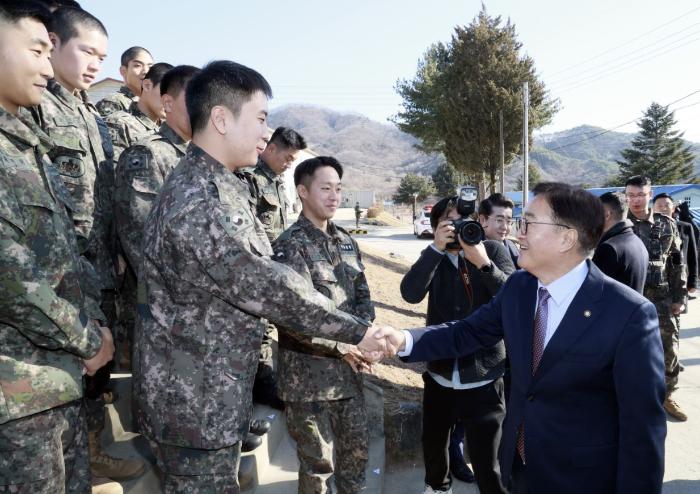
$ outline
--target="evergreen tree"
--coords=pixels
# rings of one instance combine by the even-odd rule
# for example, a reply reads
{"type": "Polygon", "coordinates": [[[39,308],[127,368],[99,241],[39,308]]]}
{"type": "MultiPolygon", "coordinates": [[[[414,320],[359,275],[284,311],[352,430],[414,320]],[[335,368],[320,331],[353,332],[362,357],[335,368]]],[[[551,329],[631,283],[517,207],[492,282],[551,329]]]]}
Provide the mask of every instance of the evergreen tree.
{"type": "Polygon", "coordinates": [[[414,198],[413,193],[418,194],[416,200],[418,201],[422,201],[429,196],[435,193],[435,189],[430,178],[410,173],[409,173],[402,178],[396,193],[393,197],[395,202],[407,204],[413,204],[414,198]]]}
{"type": "MultiPolygon", "coordinates": [[[[536,165],[529,161],[528,166],[528,188],[531,189],[537,184],[542,181],[542,174],[540,168],[536,165]]],[[[522,171],[517,180],[517,189],[521,191],[523,190],[523,182],[522,171]]],[[[520,167],[522,169],[522,163],[520,167]]]]}
{"type": "Polygon", "coordinates": [[[645,175],[651,178],[653,184],[694,183],[695,179],[693,164],[695,157],[683,139],[683,133],[673,129],[676,124],[674,113],[666,107],[654,102],[644,113],[643,117],[639,123],[640,133],[631,141],[631,147],[621,151],[623,161],[617,161],[620,167],[619,174],[616,181],[618,185],[623,185],[626,179],[634,175],[645,175]]]}
{"type": "Polygon", "coordinates": [[[432,176],[432,180],[436,190],[436,194],[440,197],[447,197],[455,195],[457,187],[467,183],[466,175],[458,171],[451,165],[448,163],[444,162],[438,166],[432,176]]]}

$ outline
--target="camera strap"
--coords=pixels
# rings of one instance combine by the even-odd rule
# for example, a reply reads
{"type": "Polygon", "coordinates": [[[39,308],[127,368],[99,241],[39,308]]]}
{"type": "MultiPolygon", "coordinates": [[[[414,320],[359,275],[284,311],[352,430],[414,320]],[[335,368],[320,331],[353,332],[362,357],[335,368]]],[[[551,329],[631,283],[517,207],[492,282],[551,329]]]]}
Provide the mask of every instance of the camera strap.
{"type": "Polygon", "coordinates": [[[458,267],[460,274],[460,278],[462,282],[470,304],[470,310],[473,306],[473,291],[468,272],[466,265],[466,261],[460,256],[458,256],[458,267]]]}

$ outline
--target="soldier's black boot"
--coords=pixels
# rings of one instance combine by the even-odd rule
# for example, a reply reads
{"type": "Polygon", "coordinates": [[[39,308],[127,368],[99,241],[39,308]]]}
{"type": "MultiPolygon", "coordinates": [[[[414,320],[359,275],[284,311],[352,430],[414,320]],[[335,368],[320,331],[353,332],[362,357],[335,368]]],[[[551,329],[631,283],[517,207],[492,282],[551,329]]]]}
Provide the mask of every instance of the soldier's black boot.
{"type": "Polygon", "coordinates": [[[246,436],[242,443],[241,451],[245,453],[252,451],[258,447],[262,444],[262,439],[258,436],[249,432],[246,436]]]}

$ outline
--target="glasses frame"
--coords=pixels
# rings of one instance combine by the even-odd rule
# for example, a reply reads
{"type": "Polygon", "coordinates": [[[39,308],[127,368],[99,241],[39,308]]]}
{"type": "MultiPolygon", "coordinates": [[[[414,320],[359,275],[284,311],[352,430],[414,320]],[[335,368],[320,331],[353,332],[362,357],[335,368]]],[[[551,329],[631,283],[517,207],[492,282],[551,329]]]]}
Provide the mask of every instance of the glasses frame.
{"type": "Polygon", "coordinates": [[[547,222],[531,221],[525,218],[521,218],[517,220],[516,225],[517,231],[527,236],[528,229],[528,225],[533,224],[537,224],[555,226],[562,227],[568,229],[574,229],[568,225],[557,223],[547,222]]]}

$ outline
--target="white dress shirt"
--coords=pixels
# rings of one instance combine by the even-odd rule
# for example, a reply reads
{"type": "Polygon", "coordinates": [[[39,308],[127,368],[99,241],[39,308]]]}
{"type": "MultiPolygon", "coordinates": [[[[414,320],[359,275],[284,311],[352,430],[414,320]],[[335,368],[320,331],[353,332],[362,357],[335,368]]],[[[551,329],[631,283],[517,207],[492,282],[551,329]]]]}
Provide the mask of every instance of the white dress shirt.
{"type": "MultiPolygon", "coordinates": [[[[584,282],[589,270],[586,260],[584,260],[568,272],[548,285],[544,285],[538,281],[538,288],[542,287],[546,288],[550,295],[548,302],[548,307],[547,328],[545,338],[545,348],[557,329],[577,292],[578,292],[584,282]]],[[[403,330],[405,338],[405,350],[397,353],[401,357],[410,355],[413,347],[413,337],[409,331],[403,330]]],[[[533,314],[533,320],[536,313],[537,307],[534,307],[533,314]]]]}

